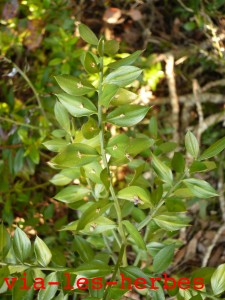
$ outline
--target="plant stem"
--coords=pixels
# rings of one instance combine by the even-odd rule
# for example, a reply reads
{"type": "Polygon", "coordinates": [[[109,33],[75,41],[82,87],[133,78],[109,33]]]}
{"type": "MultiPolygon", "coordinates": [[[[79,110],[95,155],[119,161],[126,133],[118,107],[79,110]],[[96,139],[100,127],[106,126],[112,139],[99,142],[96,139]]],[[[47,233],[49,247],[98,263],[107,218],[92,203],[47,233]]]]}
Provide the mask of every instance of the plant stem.
{"type": "MultiPolygon", "coordinates": [[[[104,126],[102,118],[102,107],[99,103],[98,106],[98,122],[100,130],[100,135],[99,133],[100,138],[101,156],[102,154],[103,165],[107,170],[110,182],[110,192],[112,196],[114,203],[115,209],[117,214],[118,224],[118,230],[122,240],[125,248],[126,248],[126,238],[122,223],[122,215],[121,210],[118,199],[115,193],[112,182],[112,177],[107,160],[105,149],[104,136],[104,126]]],[[[103,69],[104,65],[103,58],[102,56],[100,59],[100,75],[99,80],[98,99],[98,103],[99,101],[102,93],[103,75],[103,69]]],[[[127,263],[127,260],[125,251],[124,252],[123,259],[123,263],[126,267],[127,263]]]]}
{"type": "MultiPolygon", "coordinates": [[[[121,263],[124,256],[124,254],[126,246],[125,244],[122,244],[118,258],[113,274],[112,278],[109,280],[112,282],[114,282],[115,279],[121,263]]],[[[108,294],[111,288],[111,285],[108,285],[107,288],[106,288],[102,299],[105,300],[109,299],[108,298],[108,294]]]]}
{"type": "MultiPolygon", "coordinates": [[[[30,80],[24,72],[13,62],[9,59],[5,57],[4,56],[4,60],[9,63],[11,63],[18,72],[24,79],[28,84],[32,90],[37,101],[39,107],[46,121],[48,121],[46,114],[43,107],[38,93],[34,86],[30,80]]],[[[48,124],[48,122],[45,123],[48,124]]]]}
{"type": "Polygon", "coordinates": [[[5,117],[0,117],[0,120],[14,124],[24,126],[35,130],[39,130],[42,128],[39,128],[39,127],[24,123],[17,121],[15,121],[5,117]]]}

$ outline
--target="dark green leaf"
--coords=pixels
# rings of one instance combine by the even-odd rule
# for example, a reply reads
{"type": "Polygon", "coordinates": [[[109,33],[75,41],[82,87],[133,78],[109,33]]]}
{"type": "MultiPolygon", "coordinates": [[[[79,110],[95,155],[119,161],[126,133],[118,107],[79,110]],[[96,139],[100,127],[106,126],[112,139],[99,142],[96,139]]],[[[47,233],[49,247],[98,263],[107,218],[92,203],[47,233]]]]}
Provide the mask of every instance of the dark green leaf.
{"type": "Polygon", "coordinates": [[[13,241],[13,249],[16,256],[20,262],[24,262],[30,256],[31,252],[31,244],[30,240],[24,232],[18,227],[17,227],[14,234],[13,241]]]}
{"type": "Polygon", "coordinates": [[[103,91],[100,95],[99,102],[99,104],[105,106],[107,108],[108,108],[110,103],[114,97],[117,92],[119,88],[117,85],[111,84],[106,84],[104,87],[103,91]]]}
{"type": "Polygon", "coordinates": [[[118,51],[120,46],[119,42],[115,40],[107,40],[109,41],[105,41],[104,46],[104,53],[110,56],[111,56],[115,55],[118,51]]]}
{"type": "Polygon", "coordinates": [[[84,124],[83,125],[81,129],[83,135],[85,139],[91,139],[97,135],[100,131],[99,127],[97,123],[94,119],[90,117],[86,123],[84,124]]]}
{"type": "Polygon", "coordinates": [[[124,220],[123,222],[122,220],[123,226],[124,224],[128,232],[132,238],[135,242],[135,243],[140,249],[145,250],[146,250],[146,247],[145,242],[144,242],[142,237],[135,226],[127,220],[124,220]]]}
{"type": "Polygon", "coordinates": [[[79,254],[79,255],[84,262],[88,262],[92,260],[94,256],[94,253],[91,247],[91,246],[86,240],[79,236],[75,236],[74,238],[75,252],[76,250],[79,254]]]}
{"type": "Polygon", "coordinates": [[[174,170],[179,173],[183,173],[185,169],[185,160],[183,156],[180,152],[175,152],[173,157],[171,165],[172,165],[173,170],[174,170]]]}
{"type": "Polygon", "coordinates": [[[4,226],[3,223],[0,223],[0,261],[2,261],[5,257],[9,251],[11,245],[11,241],[10,236],[7,230],[4,226]]]}
{"type": "Polygon", "coordinates": [[[104,263],[104,262],[97,260],[92,260],[94,261],[89,261],[89,262],[82,265],[75,269],[74,273],[78,274],[79,275],[84,276],[88,278],[92,278],[105,276],[111,273],[111,267],[104,263]]]}
{"type": "Polygon", "coordinates": [[[97,62],[95,58],[91,52],[87,52],[85,53],[84,62],[84,67],[87,72],[91,74],[93,74],[99,72],[99,70],[97,62]]]}
{"type": "Polygon", "coordinates": [[[51,163],[62,168],[64,168],[69,167],[67,168],[79,167],[89,163],[93,161],[95,161],[98,156],[98,155],[97,151],[93,148],[87,145],[79,143],[75,144],[72,144],[68,146],[60,153],[54,158],[52,159],[51,163]]]}
{"type": "Polygon", "coordinates": [[[216,142],[203,152],[203,154],[198,158],[201,160],[207,159],[213,157],[217,155],[222,151],[225,149],[225,137],[222,138],[216,142]]]}
{"type": "Polygon", "coordinates": [[[166,246],[157,253],[154,258],[153,262],[153,266],[154,270],[156,273],[160,273],[164,271],[168,268],[171,263],[173,259],[175,247],[173,244],[171,245],[166,246]]]}

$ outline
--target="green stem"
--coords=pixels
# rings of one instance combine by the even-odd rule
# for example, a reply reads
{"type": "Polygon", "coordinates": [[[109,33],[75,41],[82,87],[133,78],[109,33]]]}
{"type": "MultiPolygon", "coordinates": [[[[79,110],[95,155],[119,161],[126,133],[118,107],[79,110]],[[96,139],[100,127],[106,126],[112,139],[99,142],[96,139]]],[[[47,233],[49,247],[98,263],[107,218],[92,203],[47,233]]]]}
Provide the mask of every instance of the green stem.
{"type": "Polygon", "coordinates": [[[184,178],[186,174],[186,172],[183,173],[180,178],[175,185],[171,187],[169,191],[167,192],[165,196],[162,197],[162,198],[157,205],[153,210],[151,214],[146,217],[137,227],[138,231],[139,231],[143,228],[148,225],[148,224],[152,219],[158,211],[160,207],[164,204],[165,199],[174,191],[184,178]]]}
{"type": "MultiPolygon", "coordinates": [[[[34,86],[30,80],[24,72],[13,62],[9,59],[5,57],[4,56],[4,60],[7,62],[12,64],[18,72],[24,79],[28,84],[33,92],[36,99],[39,107],[46,121],[48,121],[46,114],[43,107],[38,93],[34,86]]],[[[45,123],[48,124],[48,122],[45,123]]]]}
{"type": "MultiPolygon", "coordinates": [[[[121,263],[124,256],[126,246],[124,243],[121,247],[117,262],[114,270],[112,278],[109,280],[112,282],[114,282],[118,271],[121,263]]],[[[105,290],[102,300],[107,300],[108,298],[108,294],[111,288],[111,284],[110,286],[109,284],[105,290]]]]}
{"type": "Polygon", "coordinates": [[[0,266],[8,266],[22,268],[20,267],[25,267],[29,268],[42,270],[45,271],[62,271],[60,272],[69,271],[67,272],[71,271],[71,268],[67,268],[57,267],[58,268],[44,267],[38,266],[27,264],[16,264],[4,263],[0,262],[0,266]]]}
{"type": "Polygon", "coordinates": [[[36,130],[40,130],[42,128],[39,128],[39,127],[24,123],[12,120],[8,118],[4,117],[0,117],[0,120],[10,123],[23,126],[36,130]]]}
{"type": "MultiPolygon", "coordinates": [[[[98,104],[98,122],[100,130],[100,135],[99,133],[100,138],[100,142],[101,152],[104,168],[108,169],[107,170],[110,182],[110,192],[112,196],[114,203],[115,209],[117,214],[118,224],[118,230],[124,245],[125,245],[126,248],[126,238],[122,223],[122,215],[121,210],[118,199],[114,190],[112,182],[112,177],[107,160],[105,149],[104,136],[104,126],[102,118],[102,106],[98,104]]],[[[99,83],[98,96],[98,100],[99,102],[102,93],[103,75],[103,69],[104,65],[103,61],[103,57],[101,57],[100,60],[100,74],[99,83]]],[[[123,259],[123,263],[126,267],[127,263],[127,260],[125,251],[124,252],[123,259]]]]}

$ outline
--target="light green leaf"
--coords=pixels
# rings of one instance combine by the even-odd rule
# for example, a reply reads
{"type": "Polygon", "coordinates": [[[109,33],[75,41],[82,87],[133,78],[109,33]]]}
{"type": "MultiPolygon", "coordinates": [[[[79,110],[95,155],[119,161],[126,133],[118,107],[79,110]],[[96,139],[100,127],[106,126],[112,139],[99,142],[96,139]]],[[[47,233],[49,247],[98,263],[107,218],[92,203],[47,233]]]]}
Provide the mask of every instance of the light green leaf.
{"type": "Polygon", "coordinates": [[[84,123],[81,129],[83,135],[85,139],[91,139],[97,135],[100,131],[100,129],[97,123],[94,119],[90,117],[86,123],[84,123]]]}
{"type": "Polygon", "coordinates": [[[63,139],[52,139],[54,140],[50,140],[43,143],[44,146],[49,150],[53,152],[59,152],[63,150],[66,146],[70,144],[71,143],[63,139]]]}
{"type": "Polygon", "coordinates": [[[218,295],[224,292],[225,290],[225,264],[221,264],[221,265],[217,267],[217,268],[213,274],[211,280],[211,284],[214,295],[218,295]]]}
{"type": "Polygon", "coordinates": [[[87,209],[85,210],[79,220],[77,227],[77,231],[81,230],[89,223],[96,220],[96,219],[108,210],[112,203],[110,203],[106,200],[102,200],[93,204],[87,209]]]}
{"type": "Polygon", "coordinates": [[[11,241],[10,236],[7,230],[4,226],[3,223],[0,223],[0,261],[2,261],[5,257],[9,251],[11,245],[11,241]]]}
{"type": "Polygon", "coordinates": [[[158,176],[165,182],[170,185],[172,185],[173,179],[173,175],[171,169],[159,159],[156,156],[152,155],[152,164],[155,171],[158,176]]]}
{"type": "Polygon", "coordinates": [[[122,66],[124,66],[131,65],[134,61],[135,63],[136,59],[144,52],[141,50],[139,50],[126,57],[115,62],[109,64],[109,67],[113,69],[116,69],[122,66]]]}
{"type": "Polygon", "coordinates": [[[78,27],[81,38],[88,43],[94,45],[98,45],[98,39],[92,30],[87,26],[83,24],[80,24],[79,27],[78,27]]]}
{"type": "Polygon", "coordinates": [[[137,99],[138,95],[134,93],[120,87],[112,99],[111,104],[117,106],[124,105],[132,102],[137,99]]]}
{"type": "Polygon", "coordinates": [[[30,256],[31,252],[31,244],[30,240],[24,232],[18,227],[17,227],[14,234],[13,241],[13,249],[16,256],[20,262],[24,262],[30,256]]]}
{"type": "Polygon", "coordinates": [[[203,152],[203,154],[198,158],[201,160],[207,159],[213,157],[217,155],[222,151],[225,149],[225,137],[222,138],[216,142],[203,152]]]}
{"type": "Polygon", "coordinates": [[[42,239],[41,239],[37,236],[34,243],[34,249],[36,258],[38,262],[41,266],[45,267],[50,263],[52,256],[51,252],[48,247],[42,239]]]}
{"type": "Polygon", "coordinates": [[[157,120],[155,116],[154,116],[152,117],[151,118],[149,124],[149,132],[151,137],[155,139],[157,139],[158,135],[158,125],[157,120]]]}
{"type": "Polygon", "coordinates": [[[142,237],[135,226],[129,221],[128,220],[124,220],[123,222],[122,220],[123,226],[124,224],[128,232],[132,238],[135,242],[138,247],[143,250],[146,250],[146,247],[145,242],[144,242],[142,237]]]}
{"type": "Polygon", "coordinates": [[[55,78],[58,84],[62,90],[71,95],[76,96],[81,96],[86,94],[90,92],[95,90],[94,86],[93,86],[87,81],[83,79],[78,78],[70,75],[57,75],[59,76],[55,76],[55,78]]]}
{"type": "Polygon", "coordinates": [[[197,139],[193,133],[189,131],[188,131],[185,136],[185,145],[187,152],[195,158],[199,157],[198,156],[199,150],[199,145],[197,139]]]}
{"type": "Polygon", "coordinates": [[[172,165],[173,170],[174,170],[179,173],[183,173],[185,169],[185,160],[183,156],[180,152],[175,152],[173,157],[171,165],[172,165]]]}
{"type": "Polygon", "coordinates": [[[94,256],[94,253],[92,249],[90,244],[83,238],[79,236],[75,236],[74,239],[75,252],[76,251],[77,251],[79,255],[84,262],[88,262],[92,260],[94,256]]]}
{"type": "Polygon", "coordinates": [[[118,196],[119,199],[122,199],[130,201],[134,203],[134,205],[138,205],[140,208],[144,208],[143,209],[152,207],[151,198],[150,193],[146,190],[138,186],[129,186],[119,191],[117,196],[118,196]]]}
{"type": "Polygon", "coordinates": [[[87,72],[91,74],[93,74],[99,72],[99,70],[96,59],[95,58],[91,52],[86,52],[84,58],[84,67],[87,72]]]}
{"type": "Polygon", "coordinates": [[[78,186],[72,185],[63,189],[58,193],[54,197],[55,199],[65,203],[72,203],[81,200],[86,196],[90,194],[90,190],[86,188],[78,186]]]}
{"type": "Polygon", "coordinates": [[[142,72],[142,70],[136,67],[132,66],[123,66],[112,72],[107,75],[104,81],[104,83],[113,84],[117,85],[121,87],[125,86],[131,83],[136,79],[139,77],[142,72]]]}
{"type": "Polygon", "coordinates": [[[108,108],[110,103],[117,92],[119,88],[117,85],[111,84],[106,84],[104,87],[103,91],[100,95],[99,102],[99,104],[105,106],[107,108],[108,108]]]}
{"type": "Polygon", "coordinates": [[[191,178],[183,180],[184,184],[186,185],[193,195],[194,195],[199,198],[208,198],[218,196],[218,194],[212,186],[207,182],[203,180],[194,178],[191,178]]]}
{"type": "Polygon", "coordinates": [[[104,53],[110,56],[114,56],[118,51],[120,46],[119,42],[115,40],[107,40],[109,41],[105,41],[104,46],[104,53]]]}
{"type": "Polygon", "coordinates": [[[172,245],[168,245],[166,246],[157,253],[154,258],[153,263],[154,272],[159,273],[163,272],[164,271],[168,268],[171,263],[173,259],[175,247],[172,243],[172,245]]]}
{"type": "Polygon", "coordinates": [[[167,213],[167,214],[156,216],[155,215],[154,220],[158,226],[166,230],[171,231],[175,231],[180,229],[186,226],[188,226],[189,221],[190,223],[190,218],[188,218],[185,214],[179,213],[167,213]]]}
{"type": "Polygon", "coordinates": [[[63,170],[59,173],[53,176],[53,178],[49,181],[55,185],[59,186],[63,186],[68,184],[73,180],[80,177],[80,172],[79,168],[74,168],[72,169],[65,169],[63,170]]]}
{"type": "Polygon", "coordinates": [[[104,262],[97,260],[92,260],[94,261],[89,261],[89,262],[82,265],[75,269],[75,270],[73,273],[89,278],[102,277],[107,275],[111,273],[111,267],[104,263],[104,262]]]}
{"type": "Polygon", "coordinates": [[[72,144],[68,146],[60,153],[54,158],[51,161],[52,164],[62,168],[66,168],[66,167],[70,168],[79,167],[92,162],[93,161],[98,157],[98,154],[96,150],[90,146],[84,144],[78,143],[76,144],[72,144]]]}
{"type": "Polygon", "coordinates": [[[47,283],[52,282],[58,282],[58,279],[57,274],[58,273],[55,272],[51,273],[45,278],[44,283],[46,288],[39,291],[37,300],[49,300],[53,299],[58,289],[58,285],[50,285],[47,283]]]}
{"type": "Polygon", "coordinates": [[[127,127],[133,126],[142,121],[145,116],[150,108],[138,105],[133,105],[127,106],[126,104],[115,109],[111,112],[108,115],[106,121],[110,123],[114,124],[118,126],[127,127]]]}
{"type": "Polygon", "coordinates": [[[154,140],[147,138],[149,137],[144,137],[142,138],[136,138],[130,139],[130,143],[126,149],[126,153],[134,157],[143,151],[150,148],[154,143],[154,140]]]}
{"type": "Polygon", "coordinates": [[[60,102],[56,101],[55,108],[54,106],[54,111],[56,119],[60,125],[66,132],[70,132],[70,120],[69,115],[67,111],[64,107],[60,102]]]}
{"type": "Polygon", "coordinates": [[[82,96],[74,96],[64,93],[62,94],[56,94],[57,97],[61,103],[67,110],[72,116],[77,117],[88,116],[96,113],[97,111],[95,106],[89,99],[82,96]]]}

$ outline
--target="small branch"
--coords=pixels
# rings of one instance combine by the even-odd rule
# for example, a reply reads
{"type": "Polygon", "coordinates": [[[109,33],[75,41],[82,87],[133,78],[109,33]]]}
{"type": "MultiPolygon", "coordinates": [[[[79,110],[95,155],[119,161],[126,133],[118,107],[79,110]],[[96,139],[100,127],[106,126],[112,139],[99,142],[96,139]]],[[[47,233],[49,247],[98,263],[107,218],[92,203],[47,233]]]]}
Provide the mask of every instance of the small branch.
{"type": "Polygon", "coordinates": [[[199,123],[196,132],[197,139],[199,144],[200,144],[201,136],[201,132],[205,130],[207,127],[204,122],[204,116],[202,107],[200,99],[201,97],[201,92],[200,87],[197,80],[195,78],[192,83],[193,90],[193,94],[196,102],[196,106],[199,118],[199,123]]]}
{"type": "Polygon", "coordinates": [[[172,123],[174,127],[173,140],[178,143],[179,143],[179,102],[176,90],[176,83],[174,73],[174,57],[172,54],[168,54],[166,58],[166,73],[168,86],[169,90],[170,98],[172,109],[172,114],[171,119],[172,117],[172,123]]]}
{"type": "Polygon", "coordinates": [[[214,87],[219,86],[224,86],[225,84],[225,79],[220,79],[222,80],[218,80],[211,82],[207,83],[204,87],[201,88],[202,92],[204,92],[214,87]]]}
{"type": "MultiPolygon", "coordinates": [[[[225,121],[225,111],[223,111],[223,112],[211,115],[212,116],[207,117],[204,121],[204,127],[201,127],[199,133],[201,136],[203,132],[207,129],[208,129],[208,127],[212,126],[220,122],[221,122],[225,121]]],[[[193,127],[188,128],[191,130],[197,131],[198,129],[198,124],[197,126],[193,128],[193,127]]]]}
{"type": "Polygon", "coordinates": [[[0,120],[10,123],[18,125],[23,126],[36,130],[40,130],[42,128],[39,128],[39,127],[28,124],[13,120],[10,119],[5,117],[0,117],[0,120]]]}
{"type": "MultiPolygon", "coordinates": [[[[42,105],[41,100],[37,91],[32,83],[25,73],[13,62],[9,59],[5,57],[3,57],[3,60],[13,65],[14,67],[18,72],[24,79],[28,84],[33,92],[36,99],[39,107],[43,115],[47,122],[48,120],[46,114],[42,105]]],[[[48,122],[47,123],[48,125],[48,122]]]]}

